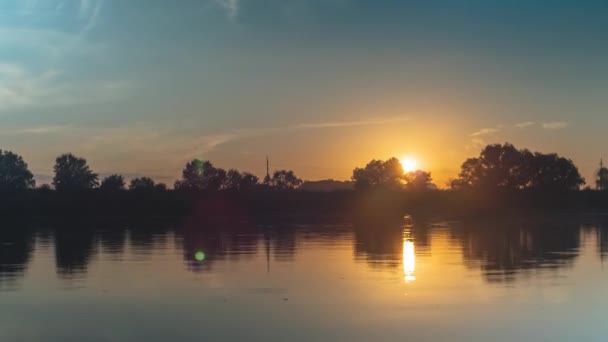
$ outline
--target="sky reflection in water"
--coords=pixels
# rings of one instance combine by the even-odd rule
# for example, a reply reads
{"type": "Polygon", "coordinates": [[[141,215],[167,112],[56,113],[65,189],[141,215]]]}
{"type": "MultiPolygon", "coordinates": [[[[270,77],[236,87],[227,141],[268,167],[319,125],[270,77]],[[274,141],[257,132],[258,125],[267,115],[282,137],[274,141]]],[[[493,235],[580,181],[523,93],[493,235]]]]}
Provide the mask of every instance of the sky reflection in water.
{"type": "Polygon", "coordinates": [[[604,295],[608,274],[602,266],[608,251],[608,227],[602,217],[570,218],[556,217],[539,220],[495,220],[466,222],[434,223],[430,220],[336,224],[206,226],[197,224],[88,222],[7,225],[0,236],[0,316],[0,340],[65,340],[118,341],[132,339],[152,341],[181,340],[298,340],[446,340],[602,340],[608,331],[602,323],[608,302],[604,295]]]}

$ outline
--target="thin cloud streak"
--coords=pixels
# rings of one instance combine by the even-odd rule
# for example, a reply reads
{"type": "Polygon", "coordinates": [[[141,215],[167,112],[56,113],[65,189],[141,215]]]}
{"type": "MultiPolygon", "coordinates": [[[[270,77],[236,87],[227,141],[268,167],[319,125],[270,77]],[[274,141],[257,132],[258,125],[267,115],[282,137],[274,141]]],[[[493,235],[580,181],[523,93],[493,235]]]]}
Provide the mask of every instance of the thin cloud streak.
{"type": "Polygon", "coordinates": [[[63,132],[71,127],[67,125],[53,125],[49,126],[45,126],[26,128],[14,129],[8,130],[4,130],[0,131],[0,136],[7,136],[30,135],[38,135],[63,132]]]}
{"type": "Polygon", "coordinates": [[[500,129],[494,128],[482,128],[480,130],[469,135],[470,137],[474,137],[492,134],[500,131],[500,129]]]}
{"type": "Polygon", "coordinates": [[[569,123],[561,121],[557,121],[553,122],[547,122],[542,124],[541,126],[543,129],[552,130],[558,130],[566,128],[568,125],[569,127],[569,123]]]}
{"type": "Polygon", "coordinates": [[[527,122],[523,122],[515,124],[515,127],[518,128],[526,128],[532,126],[534,126],[536,123],[532,121],[525,121],[527,122]]]}
{"type": "MultiPolygon", "coordinates": [[[[300,124],[292,127],[294,128],[299,129],[329,128],[334,128],[347,127],[360,126],[379,125],[393,123],[408,121],[411,119],[408,117],[392,117],[394,118],[389,118],[370,120],[366,120],[343,122],[328,122],[314,123],[300,124]]],[[[285,128],[290,128],[289,126],[285,128]]]]}
{"type": "Polygon", "coordinates": [[[176,128],[168,127],[160,129],[149,125],[140,124],[128,127],[104,128],[93,128],[70,126],[49,126],[25,128],[0,133],[1,134],[34,134],[38,136],[59,134],[75,141],[79,141],[72,152],[90,157],[93,160],[97,159],[106,161],[107,167],[117,172],[128,173],[153,173],[159,170],[147,168],[157,167],[158,159],[162,159],[168,171],[166,177],[175,177],[177,172],[185,162],[194,158],[202,158],[224,145],[245,139],[291,131],[322,129],[335,129],[396,123],[410,120],[405,117],[395,117],[378,119],[340,122],[334,121],[288,125],[279,127],[241,129],[215,133],[203,134],[198,136],[191,134],[185,135],[176,128]],[[116,164],[120,164],[122,169],[111,168],[116,164]]]}

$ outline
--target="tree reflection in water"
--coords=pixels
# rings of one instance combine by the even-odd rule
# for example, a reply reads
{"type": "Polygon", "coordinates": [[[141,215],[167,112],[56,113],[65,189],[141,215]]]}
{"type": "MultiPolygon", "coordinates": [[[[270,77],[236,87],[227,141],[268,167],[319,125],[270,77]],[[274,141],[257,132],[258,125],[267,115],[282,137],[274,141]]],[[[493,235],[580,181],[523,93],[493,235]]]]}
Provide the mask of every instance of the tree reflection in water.
{"type": "Polygon", "coordinates": [[[608,226],[604,219],[586,218],[553,218],[544,219],[506,219],[465,221],[458,223],[429,224],[430,220],[422,218],[357,220],[352,225],[314,224],[304,225],[284,224],[257,225],[253,223],[234,222],[224,224],[189,221],[181,222],[154,220],[135,222],[100,220],[91,222],[75,221],[48,222],[41,224],[19,224],[7,225],[0,234],[0,289],[16,287],[35,255],[37,236],[46,236],[45,241],[54,247],[55,271],[61,279],[85,278],[91,260],[98,258],[117,260],[126,252],[145,257],[170,242],[182,253],[185,269],[194,272],[210,271],[218,261],[235,261],[257,257],[266,259],[269,266],[273,262],[293,262],[302,243],[313,242],[330,249],[332,244],[353,239],[354,260],[367,264],[372,270],[388,270],[401,273],[406,282],[415,281],[421,265],[416,265],[417,258],[432,253],[433,237],[447,232],[451,246],[456,248],[464,265],[470,269],[479,269],[487,282],[509,282],[538,271],[549,272],[571,266],[579,254],[582,234],[591,235],[597,242],[599,257],[604,258],[608,255],[608,226]]]}

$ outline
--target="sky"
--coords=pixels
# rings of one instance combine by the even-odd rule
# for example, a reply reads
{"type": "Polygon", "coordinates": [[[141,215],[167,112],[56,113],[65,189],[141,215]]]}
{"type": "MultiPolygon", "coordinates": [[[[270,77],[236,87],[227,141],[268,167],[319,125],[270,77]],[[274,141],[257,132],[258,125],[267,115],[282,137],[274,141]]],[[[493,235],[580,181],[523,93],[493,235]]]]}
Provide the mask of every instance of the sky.
{"type": "Polygon", "coordinates": [[[270,158],[271,169],[292,169],[303,179],[349,179],[353,170],[373,159],[416,157],[420,168],[431,172],[437,185],[444,187],[466,158],[476,156],[485,144],[510,142],[519,147],[548,153],[555,152],[572,159],[590,184],[601,157],[608,158],[608,95],[608,3],[604,1],[523,1],[463,0],[459,1],[277,0],[201,0],[193,1],[129,0],[4,0],[0,2],[0,147],[22,155],[41,184],[49,181],[55,157],[67,151],[86,158],[93,169],[100,174],[119,173],[129,177],[149,176],[172,185],[186,162],[194,158],[211,160],[216,166],[243,170],[264,176],[266,155],[270,158]]]}

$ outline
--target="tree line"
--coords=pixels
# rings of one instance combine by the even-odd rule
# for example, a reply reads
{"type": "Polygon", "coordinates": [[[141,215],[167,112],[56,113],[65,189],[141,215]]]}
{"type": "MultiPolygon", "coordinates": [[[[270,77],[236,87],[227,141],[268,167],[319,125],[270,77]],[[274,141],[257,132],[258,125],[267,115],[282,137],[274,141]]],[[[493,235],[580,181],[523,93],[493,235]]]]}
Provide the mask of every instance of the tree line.
{"type": "MultiPolygon", "coordinates": [[[[478,157],[467,159],[461,166],[459,175],[449,183],[452,190],[516,190],[567,191],[578,190],[586,183],[574,163],[569,159],[560,156],[554,153],[548,154],[537,152],[532,152],[527,149],[518,149],[510,143],[489,145],[482,149],[478,157]]],[[[355,168],[352,178],[356,189],[384,188],[389,189],[407,189],[420,191],[433,189],[431,174],[423,171],[404,173],[400,162],[395,158],[391,158],[385,161],[373,160],[363,168],[355,168]]]]}
{"type": "MultiPolygon", "coordinates": [[[[459,176],[450,182],[450,187],[455,190],[475,189],[480,190],[519,190],[564,191],[579,190],[585,183],[573,161],[553,153],[547,154],[517,148],[510,143],[489,145],[482,149],[478,157],[467,159],[461,166],[459,176]]],[[[173,188],[178,191],[238,191],[245,192],[257,189],[293,190],[299,188],[303,182],[292,170],[278,170],[261,180],[253,174],[232,169],[226,170],[216,167],[209,161],[194,159],[186,164],[182,171],[181,178],[175,182],[173,188]]],[[[401,164],[395,157],[385,161],[372,159],[364,168],[355,168],[351,177],[355,190],[389,189],[418,192],[434,190],[436,186],[432,183],[431,173],[421,170],[405,173],[401,164]]],[[[57,157],[53,168],[54,174],[52,185],[56,191],[75,191],[97,189],[108,191],[118,191],[127,189],[124,177],[118,174],[109,175],[99,182],[99,175],[91,170],[86,160],[69,153],[57,157]]],[[[9,151],[0,150],[0,191],[19,191],[35,188],[34,176],[21,156],[9,151]]],[[[133,191],[167,190],[167,186],[148,177],[139,177],[131,180],[127,188],[133,191]]]]}
{"type": "MultiPolygon", "coordinates": [[[[278,170],[267,176],[260,182],[257,176],[247,172],[240,172],[234,169],[226,170],[214,166],[211,162],[194,159],[186,164],[182,172],[182,177],[174,183],[174,189],[180,191],[248,191],[258,188],[286,190],[296,189],[303,183],[292,170],[278,170]]],[[[54,175],[51,184],[55,190],[65,192],[81,191],[96,189],[107,191],[119,191],[127,189],[127,184],[123,176],[118,174],[112,174],[99,181],[99,175],[90,168],[86,159],[67,153],[57,157],[53,169],[54,175]]],[[[0,192],[8,192],[21,191],[35,188],[34,176],[21,156],[10,151],[0,150],[0,192]]],[[[158,183],[149,177],[138,177],[130,180],[128,187],[130,191],[163,191],[168,189],[164,183],[158,183]]],[[[51,185],[44,184],[41,188],[45,190],[51,190],[51,185]]]]}

